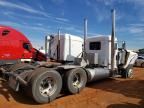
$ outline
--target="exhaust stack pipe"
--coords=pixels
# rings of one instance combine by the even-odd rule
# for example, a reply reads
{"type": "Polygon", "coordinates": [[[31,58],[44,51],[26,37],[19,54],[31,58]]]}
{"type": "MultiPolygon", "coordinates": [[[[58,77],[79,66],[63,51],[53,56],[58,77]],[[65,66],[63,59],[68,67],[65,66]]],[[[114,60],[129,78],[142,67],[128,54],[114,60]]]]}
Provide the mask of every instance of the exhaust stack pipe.
{"type": "Polygon", "coordinates": [[[112,14],[112,28],[111,41],[111,69],[113,73],[115,70],[114,66],[114,62],[115,56],[114,58],[115,54],[115,10],[113,9],[111,10],[112,14]]]}
{"type": "Polygon", "coordinates": [[[83,57],[85,58],[86,57],[85,52],[86,54],[86,44],[87,32],[87,19],[85,17],[84,22],[84,38],[83,51],[83,57]]]}
{"type": "Polygon", "coordinates": [[[46,37],[45,35],[45,54],[47,58],[51,58],[51,38],[52,36],[51,35],[47,35],[46,37]]]}
{"type": "Polygon", "coordinates": [[[45,36],[45,54],[49,53],[48,52],[48,36],[45,36]]]}
{"type": "Polygon", "coordinates": [[[61,60],[60,59],[60,29],[58,29],[58,39],[57,52],[57,61],[61,60]]]}

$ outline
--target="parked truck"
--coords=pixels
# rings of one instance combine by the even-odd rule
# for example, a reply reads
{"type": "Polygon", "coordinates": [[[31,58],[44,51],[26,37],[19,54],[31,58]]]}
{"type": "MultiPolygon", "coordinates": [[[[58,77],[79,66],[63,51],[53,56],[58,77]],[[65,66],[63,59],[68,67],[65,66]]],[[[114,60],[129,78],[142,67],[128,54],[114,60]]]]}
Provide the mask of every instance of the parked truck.
{"type": "Polygon", "coordinates": [[[18,31],[10,27],[4,26],[0,26],[0,67],[1,69],[5,69],[16,63],[21,62],[25,62],[42,61],[46,61],[46,56],[42,53],[33,47],[31,43],[28,39],[28,38],[18,31]]]}
{"type": "Polygon", "coordinates": [[[16,91],[20,89],[24,89],[28,95],[34,99],[38,103],[47,103],[53,101],[59,95],[61,90],[67,91],[72,94],[78,93],[82,91],[86,85],[86,83],[106,78],[110,77],[114,77],[118,75],[127,78],[132,76],[132,71],[133,65],[137,57],[136,53],[126,50],[125,43],[123,42],[121,47],[118,48],[118,42],[115,36],[115,11],[113,10],[112,19],[113,17],[112,26],[112,35],[107,37],[103,36],[95,37],[87,37],[87,20],[85,20],[85,27],[84,38],[83,42],[80,38],[73,36],[69,35],[65,35],[61,36],[60,34],[53,36],[48,37],[49,50],[49,55],[52,59],[56,59],[58,62],[45,63],[35,64],[30,64],[23,67],[15,69],[14,71],[6,72],[4,73],[9,75],[9,86],[16,91]],[[77,54],[74,54],[76,50],[77,54]]]}

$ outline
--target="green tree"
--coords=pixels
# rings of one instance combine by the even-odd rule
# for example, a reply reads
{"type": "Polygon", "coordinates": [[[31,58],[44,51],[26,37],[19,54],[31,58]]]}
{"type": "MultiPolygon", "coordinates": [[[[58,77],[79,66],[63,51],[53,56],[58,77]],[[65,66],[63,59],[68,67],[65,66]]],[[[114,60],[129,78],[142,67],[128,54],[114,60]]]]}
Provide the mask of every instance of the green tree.
{"type": "Polygon", "coordinates": [[[142,54],[144,54],[144,47],[143,49],[139,49],[139,53],[142,54]]]}

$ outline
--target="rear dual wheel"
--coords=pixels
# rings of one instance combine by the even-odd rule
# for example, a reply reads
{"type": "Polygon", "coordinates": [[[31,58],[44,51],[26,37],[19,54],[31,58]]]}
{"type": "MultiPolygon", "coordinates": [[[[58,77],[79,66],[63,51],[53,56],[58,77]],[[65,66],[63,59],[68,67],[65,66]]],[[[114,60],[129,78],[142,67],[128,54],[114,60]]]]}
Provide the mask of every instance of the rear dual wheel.
{"type": "Polygon", "coordinates": [[[57,97],[61,90],[62,84],[62,80],[60,75],[57,71],[53,70],[46,70],[42,68],[40,70],[39,68],[39,73],[35,76],[32,77],[31,84],[31,92],[32,92],[31,94],[33,99],[38,103],[48,103],[53,100],[57,97]]]}
{"type": "Polygon", "coordinates": [[[81,92],[79,91],[83,90],[84,86],[85,87],[87,80],[87,76],[85,70],[81,68],[75,68],[77,69],[73,69],[67,72],[65,76],[65,80],[64,78],[65,82],[66,83],[64,83],[66,88],[71,94],[75,94],[81,92]]]}
{"type": "MultiPolygon", "coordinates": [[[[48,103],[55,99],[57,97],[61,90],[62,86],[62,79],[60,75],[57,71],[53,70],[49,70],[46,68],[40,68],[36,70],[35,71],[35,75],[32,75],[32,78],[31,78],[29,87],[31,88],[31,95],[34,100],[38,103],[48,103]]],[[[85,71],[81,68],[75,68],[77,69],[73,69],[67,72],[66,73],[64,79],[64,85],[66,88],[71,94],[75,94],[80,92],[85,86],[87,81],[87,76],[85,71]]],[[[29,89],[26,90],[29,91],[29,89]]]]}

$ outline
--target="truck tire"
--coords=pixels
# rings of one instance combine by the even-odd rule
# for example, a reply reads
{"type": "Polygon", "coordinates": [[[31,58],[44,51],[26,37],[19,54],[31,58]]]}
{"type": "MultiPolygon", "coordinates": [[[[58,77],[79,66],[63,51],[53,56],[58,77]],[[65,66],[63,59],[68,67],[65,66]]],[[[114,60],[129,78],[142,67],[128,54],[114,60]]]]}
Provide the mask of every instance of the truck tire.
{"type": "Polygon", "coordinates": [[[64,79],[66,89],[72,94],[75,94],[80,92],[85,86],[87,82],[87,76],[85,70],[84,70],[81,68],[75,68],[77,69],[68,70],[70,71],[66,72],[64,79]]]}
{"type": "MultiPolygon", "coordinates": [[[[37,74],[33,76],[30,83],[31,91],[32,98],[38,103],[48,103],[55,99],[57,97],[61,90],[62,86],[62,79],[60,75],[57,71],[53,70],[47,70],[43,68],[38,69],[39,71],[39,73],[35,73],[37,74]]],[[[27,91],[29,92],[29,88],[27,91]]]]}
{"type": "Polygon", "coordinates": [[[122,78],[133,78],[133,69],[131,68],[129,69],[124,69],[122,72],[122,78]]]}

